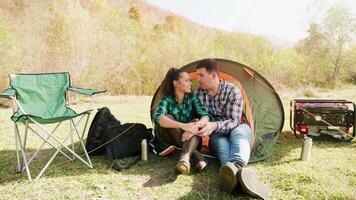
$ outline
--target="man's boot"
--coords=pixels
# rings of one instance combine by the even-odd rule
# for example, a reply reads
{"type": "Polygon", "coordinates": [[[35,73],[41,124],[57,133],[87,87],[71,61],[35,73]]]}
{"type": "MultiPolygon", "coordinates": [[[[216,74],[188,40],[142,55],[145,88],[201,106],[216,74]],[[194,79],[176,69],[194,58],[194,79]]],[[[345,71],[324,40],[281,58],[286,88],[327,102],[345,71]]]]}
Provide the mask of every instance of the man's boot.
{"type": "Polygon", "coordinates": [[[252,196],[264,199],[269,199],[269,198],[271,194],[270,188],[266,185],[260,182],[260,181],[255,173],[251,170],[247,168],[241,168],[238,173],[238,179],[240,183],[242,188],[244,191],[252,196]]]}
{"type": "Polygon", "coordinates": [[[183,144],[182,151],[180,158],[176,166],[177,171],[182,174],[188,174],[190,171],[190,158],[193,152],[197,149],[199,142],[199,137],[196,136],[192,136],[189,140],[184,142],[183,144]]]}
{"type": "Polygon", "coordinates": [[[202,172],[205,168],[207,165],[207,163],[203,155],[197,150],[196,149],[193,153],[196,163],[196,168],[198,172],[202,172]]]}
{"type": "Polygon", "coordinates": [[[232,162],[227,162],[220,168],[219,172],[221,185],[221,189],[225,192],[232,194],[237,185],[239,180],[238,179],[237,175],[241,168],[242,169],[245,165],[245,164],[241,162],[231,163],[232,162]]]}

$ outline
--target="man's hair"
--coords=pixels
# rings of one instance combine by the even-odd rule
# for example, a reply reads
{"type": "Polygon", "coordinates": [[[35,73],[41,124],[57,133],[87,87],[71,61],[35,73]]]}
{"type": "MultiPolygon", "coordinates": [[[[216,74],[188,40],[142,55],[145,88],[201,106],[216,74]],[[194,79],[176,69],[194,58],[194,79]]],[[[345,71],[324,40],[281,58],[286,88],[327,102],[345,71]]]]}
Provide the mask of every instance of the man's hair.
{"type": "Polygon", "coordinates": [[[204,59],[202,60],[197,64],[196,69],[198,69],[205,68],[209,73],[214,72],[219,73],[219,67],[217,62],[213,59],[204,59]]]}
{"type": "Polygon", "coordinates": [[[178,81],[182,72],[185,72],[180,69],[174,68],[170,68],[167,72],[163,81],[163,94],[166,96],[174,96],[175,94],[175,90],[174,86],[173,81],[178,81]]]}

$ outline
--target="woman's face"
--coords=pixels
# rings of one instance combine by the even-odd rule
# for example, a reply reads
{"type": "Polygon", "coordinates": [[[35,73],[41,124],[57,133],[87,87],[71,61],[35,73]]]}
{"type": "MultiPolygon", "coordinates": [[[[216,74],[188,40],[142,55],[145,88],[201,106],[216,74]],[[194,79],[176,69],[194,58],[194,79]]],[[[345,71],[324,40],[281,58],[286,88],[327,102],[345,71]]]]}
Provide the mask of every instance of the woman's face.
{"type": "Polygon", "coordinates": [[[181,73],[180,74],[179,79],[176,81],[174,81],[174,85],[176,92],[177,90],[185,93],[190,93],[191,91],[191,82],[189,76],[187,72],[183,72],[181,73]]]}

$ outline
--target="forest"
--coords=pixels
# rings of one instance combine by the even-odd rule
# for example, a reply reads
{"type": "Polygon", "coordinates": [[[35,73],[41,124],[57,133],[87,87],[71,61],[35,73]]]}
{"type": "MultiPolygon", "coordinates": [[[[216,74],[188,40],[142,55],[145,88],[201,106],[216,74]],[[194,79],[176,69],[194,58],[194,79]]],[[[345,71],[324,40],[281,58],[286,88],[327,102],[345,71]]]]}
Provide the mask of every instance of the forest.
{"type": "Polygon", "coordinates": [[[356,22],[354,13],[343,3],[337,3],[330,8],[320,23],[313,23],[309,25],[307,37],[299,41],[291,47],[278,46],[265,37],[242,32],[228,32],[202,26],[182,17],[160,9],[142,0],[129,1],[125,0],[60,0],[56,1],[38,0],[34,1],[16,0],[5,0],[0,3],[0,91],[8,87],[8,73],[34,73],[67,71],[71,74],[73,84],[85,87],[93,87],[107,89],[111,95],[152,95],[162,80],[168,68],[183,66],[196,60],[209,57],[230,59],[247,65],[263,75],[277,88],[284,87],[291,88],[305,86],[332,88],[356,84],[356,46],[355,42],[356,22]]]}

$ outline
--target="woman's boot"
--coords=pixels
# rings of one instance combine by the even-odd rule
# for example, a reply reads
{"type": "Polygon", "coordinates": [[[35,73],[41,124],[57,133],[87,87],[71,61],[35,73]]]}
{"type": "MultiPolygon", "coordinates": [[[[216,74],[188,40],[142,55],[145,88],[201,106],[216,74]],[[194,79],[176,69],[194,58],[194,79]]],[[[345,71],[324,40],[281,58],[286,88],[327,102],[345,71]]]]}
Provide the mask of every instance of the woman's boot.
{"type": "Polygon", "coordinates": [[[193,153],[193,154],[195,158],[196,164],[196,168],[198,172],[202,172],[205,168],[207,165],[207,163],[203,155],[197,150],[196,149],[193,153]]]}
{"type": "Polygon", "coordinates": [[[182,151],[180,158],[176,166],[177,171],[182,174],[188,174],[190,171],[190,158],[192,154],[197,148],[200,141],[200,138],[196,136],[192,136],[189,140],[184,142],[183,144],[182,151]]]}

